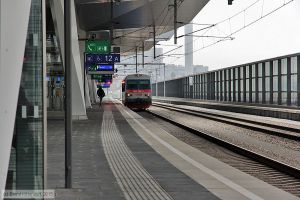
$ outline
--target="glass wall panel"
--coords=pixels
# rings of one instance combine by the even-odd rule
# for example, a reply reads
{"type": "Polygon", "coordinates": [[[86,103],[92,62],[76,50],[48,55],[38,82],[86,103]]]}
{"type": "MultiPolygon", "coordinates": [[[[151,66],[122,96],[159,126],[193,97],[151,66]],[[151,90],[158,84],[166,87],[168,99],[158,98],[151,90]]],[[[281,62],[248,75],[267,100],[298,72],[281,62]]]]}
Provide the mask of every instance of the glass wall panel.
{"type": "Polygon", "coordinates": [[[256,68],[254,63],[252,66],[252,77],[256,77],[256,68]]]}
{"type": "Polygon", "coordinates": [[[281,80],[281,90],[283,91],[287,91],[287,76],[286,75],[282,75],[281,80]]]}
{"type": "Polygon", "coordinates": [[[262,77],[262,63],[259,63],[258,66],[258,76],[261,77],[262,77]]]}
{"type": "Polygon", "coordinates": [[[270,62],[266,62],[265,65],[265,76],[270,76],[270,62]]]}
{"type": "Polygon", "coordinates": [[[265,86],[266,88],[265,87],[266,92],[270,92],[270,77],[266,77],[265,80],[265,86]]]}
{"type": "Polygon", "coordinates": [[[249,78],[249,66],[246,66],[246,78],[249,78]]]}
{"type": "Polygon", "coordinates": [[[243,80],[240,80],[240,87],[242,93],[245,89],[244,90],[243,80]]]}
{"type": "Polygon", "coordinates": [[[256,84],[255,79],[252,79],[252,91],[255,91],[256,87],[256,84]]]}
{"type": "Polygon", "coordinates": [[[278,60],[274,61],[273,62],[273,75],[278,75],[278,60]]]}
{"type": "Polygon", "coordinates": [[[225,81],[222,81],[222,90],[224,94],[225,88],[225,83],[224,85],[225,81]]]}
{"type": "Polygon", "coordinates": [[[262,101],[262,93],[260,91],[258,94],[259,95],[258,98],[260,104],[262,101]]]}
{"type": "Polygon", "coordinates": [[[297,57],[292,57],[291,60],[291,73],[297,73],[297,57]]]}
{"type": "Polygon", "coordinates": [[[276,76],[274,77],[273,78],[273,91],[278,91],[278,77],[276,76]]]}
{"type": "Polygon", "coordinates": [[[291,90],[292,92],[296,92],[297,90],[297,75],[295,74],[293,75],[291,75],[291,90]]]}
{"type": "Polygon", "coordinates": [[[228,93],[229,89],[229,81],[226,81],[226,90],[228,93]]]}
{"type": "Polygon", "coordinates": [[[270,92],[266,92],[265,94],[266,102],[269,103],[270,101],[270,92]]]}
{"type": "Polygon", "coordinates": [[[295,106],[297,105],[297,93],[296,92],[292,92],[291,95],[291,104],[295,106]]]}
{"type": "Polygon", "coordinates": [[[247,79],[246,82],[246,92],[249,92],[249,81],[248,80],[250,79],[247,79]]]}
{"type": "Polygon", "coordinates": [[[281,104],[286,105],[287,103],[287,92],[282,92],[281,95],[281,104]]]}
{"type": "Polygon", "coordinates": [[[285,58],[286,59],[281,59],[281,74],[287,74],[287,59],[285,58]]]}
{"type": "Polygon", "coordinates": [[[244,70],[244,67],[240,67],[240,78],[243,79],[244,77],[244,72],[243,74],[244,70]]]}
{"type": "Polygon", "coordinates": [[[278,92],[273,92],[273,104],[278,104],[278,92]]]}
{"type": "Polygon", "coordinates": [[[258,89],[261,93],[262,89],[262,78],[258,78],[258,89]]]}
{"type": "Polygon", "coordinates": [[[29,19],[24,57],[22,72],[15,123],[15,132],[12,145],[10,161],[10,167],[8,171],[9,175],[7,181],[6,189],[15,190],[44,190],[44,139],[43,86],[43,39],[42,10],[42,0],[32,0],[29,19]],[[23,112],[26,108],[26,113],[23,112]]]}

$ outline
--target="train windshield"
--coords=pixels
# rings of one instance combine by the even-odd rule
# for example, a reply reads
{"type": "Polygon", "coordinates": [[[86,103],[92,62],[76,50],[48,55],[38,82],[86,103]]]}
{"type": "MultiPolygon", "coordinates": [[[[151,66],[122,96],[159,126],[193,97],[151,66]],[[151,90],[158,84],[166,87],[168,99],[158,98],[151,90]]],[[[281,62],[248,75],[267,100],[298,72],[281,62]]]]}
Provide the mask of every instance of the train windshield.
{"type": "Polygon", "coordinates": [[[150,88],[150,80],[127,80],[127,90],[149,90],[150,88]]]}

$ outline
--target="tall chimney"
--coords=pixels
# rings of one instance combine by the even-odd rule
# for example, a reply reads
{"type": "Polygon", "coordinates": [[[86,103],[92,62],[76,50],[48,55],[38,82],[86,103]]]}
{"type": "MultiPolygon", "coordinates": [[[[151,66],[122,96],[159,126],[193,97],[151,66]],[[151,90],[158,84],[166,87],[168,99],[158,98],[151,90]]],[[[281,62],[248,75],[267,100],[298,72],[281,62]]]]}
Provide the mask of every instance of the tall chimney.
{"type": "MultiPolygon", "coordinates": [[[[193,36],[185,36],[185,61],[186,75],[189,75],[193,73],[193,40],[193,36]]],[[[188,24],[184,26],[185,34],[186,35],[190,33],[193,32],[193,26],[192,24],[188,24]]]]}

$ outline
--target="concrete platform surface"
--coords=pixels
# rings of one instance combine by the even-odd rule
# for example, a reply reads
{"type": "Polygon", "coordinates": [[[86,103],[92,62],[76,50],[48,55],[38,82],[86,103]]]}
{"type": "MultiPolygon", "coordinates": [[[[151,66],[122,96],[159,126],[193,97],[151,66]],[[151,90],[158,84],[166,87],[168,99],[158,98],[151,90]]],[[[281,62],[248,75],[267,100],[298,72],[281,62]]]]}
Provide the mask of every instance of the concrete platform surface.
{"type": "Polygon", "coordinates": [[[103,199],[107,200],[130,199],[142,200],[149,199],[201,200],[228,199],[300,199],[231,167],[180,141],[154,124],[150,123],[134,112],[124,107],[115,100],[106,100],[101,108],[95,106],[87,112],[88,120],[75,121],[73,127],[73,189],[64,189],[64,122],[60,120],[48,120],[48,188],[56,190],[56,199],[103,199]]]}

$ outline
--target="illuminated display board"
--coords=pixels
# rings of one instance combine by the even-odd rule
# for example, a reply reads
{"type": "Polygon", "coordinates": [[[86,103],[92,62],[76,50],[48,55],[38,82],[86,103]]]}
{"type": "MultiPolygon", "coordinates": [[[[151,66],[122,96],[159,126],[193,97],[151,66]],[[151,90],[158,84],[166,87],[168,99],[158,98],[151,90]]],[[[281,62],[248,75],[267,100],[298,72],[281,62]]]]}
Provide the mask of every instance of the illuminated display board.
{"type": "Polygon", "coordinates": [[[87,67],[89,72],[104,71],[114,71],[114,65],[112,64],[96,64],[92,65],[88,65],[87,67]]]}

